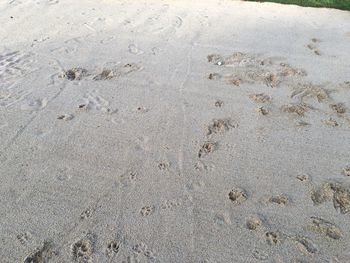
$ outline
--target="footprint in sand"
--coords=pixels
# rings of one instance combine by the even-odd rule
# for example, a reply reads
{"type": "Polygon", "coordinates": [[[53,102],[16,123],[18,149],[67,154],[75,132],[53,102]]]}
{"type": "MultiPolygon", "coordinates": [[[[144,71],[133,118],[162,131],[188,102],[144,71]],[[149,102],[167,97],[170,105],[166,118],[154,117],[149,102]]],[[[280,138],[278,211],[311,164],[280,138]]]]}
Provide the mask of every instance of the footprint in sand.
{"type": "Polygon", "coordinates": [[[109,101],[99,95],[97,91],[93,91],[88,93],[84,96],[83,103],[79,104],[79,109],[86,110],[95,110],[103,113],[110,114],[117,112],[117,110],[114,110],[109,107],[109,101]]]}
{"type": "MultiPolygon", "coordinates": [[[[110,67],[105,68],[100,71],[93,71],[89,72],[89,71],[81,67],[77,67],[66,70],[61,76],[61,77],[66,79],[70,81],[79,81],[88,77],[92,76],[92,80],[97,81],[109,80],[128,75],[129,74],[136,71],[141,71],[142,67],[134,63],[127,63],[126,65],[120,66],[113,65],[110,67]]],[[[135,51],[136,46],[131,50],[135,51]]]]}
{"type": "Polygon", "coordinates": [[[64,114],[60,115],[56,118],[59,120],[69,121],[73,119],[75,117],[71,114],[64,114]]]}
{"type": "Polygon", "coordinates": [[[293,242],[294,241],[297,248],[300,252],[306,256],[311,255],[316,253],[318,249],[317,248],[316,246],[309,238],[301,236],[297,236],[292,238],[293,242]]]}
{"type": "Polygon", "coordinates": [[[224,65],[225,62],[223,57],[221,55],[217,54],[211,54],[207,56],[207,61],[212,64],[222,66],[220,65],[224,65]]]}
{"type": "Polygon", "coordinates": [[[270,113],[270,110],[264,107],[260,107],[256,109],[256,112],[260,115],[266,116],[267,115],[270,113]]]}
{"type": "Polygon", "coordinates": [[[344,176],[350,177],[350,166],[348,166],[344,168],[342,172],[344,176]]]}
{"type": "Polygon", "coordinates": [[[335,182],[327,182],[325,183],[324,183],[318,188],[311,193],[311,198],[314,204],[314,205],[318,205],[328,201],[332,201],[333,203],[334,208],[341,213],[344,214],[350,213],[350,187],[348,187],[343,184],[335,182]]]}
{"type": "Polygon", "coordinates": [[[145,256],[146,258],[150,260],[154,260],[155,258],[155,253],[150,249],[148,247],[145,243],[141,242],[133,246],[133,250],[136,254],[145,256]]]}
{"type": "Polygon", "coordinates": [[[69,69],[64,72],[62,77],[65,78],[70,81],[82,80],[85,77],[89,76],[89,74],[87,70],[83,68],[78,67],[76,68],[69,69]]]}
{"type": "Polygon", "coordinates": [[[243,81],[241,78],[234,76],[236,77],[234,77],[231,79],[227,80],[227,84],[232,85],[239,87],[243,81]]]}
{"type": "Polygon", "coordinates": [[[276,245],[281,242],[281,240],[279,234],[275,232],[266,232],[265,234],[266,242],[270,245],[276,245]]]}
{"type": "Polygon", "coordinates": [[[236,205],[240,205],[241,204],[247,200],[248,196],[247,192],[243,189],[239,188],[234,188],[236,189],[231,190],[228,194],[229,199],[232,203],[236,205]]]}
{"type": "Polygon", "coordinates": [[[255,248],[253,252],[252,253],[253,258],[260,260],[267,260],[269,258],[269,254],[261,249],[255,248]]]}
{"type": "Polygon", "coordinates": [[[108,80],[118,77],[118,72],[114,71],[111,69],[103,69],[102,71],[93,77],[93,80],[98,81],[104,80],[108,80]]]}
{"type": "Polygon", "coordinates": [[[86,112],[89,108],[88,104],[84,103],[80,104],[79,103],[78,108],[81,110],[85,110],[86,112]]]}
{"type": "Polygon", "coordinates": [[[208,75],[208,79],[211,80],[218,80],[222,78],[222,76],[218,73],[211,73],[208,75]]]}
{"type": "Polygon", "coordinates": [[[294,103],[292,104],[283,105],[281,108],[281,111],[284,112],[288,113],[293,114],[296,116],[303,117],[305,114],[307,112],[313,108],[304,103],[294,103]]]}
{"type": "Polygon", "coordinates": [[[72,259],[76,262],[83,263],[87,263],[92,261],[93,251],[93,245],[92,241],[88,238],[84,238],[84,239],[79,240],[72,244],[71,249],[72,259]]]}
{"type": "Polygon", "coordinates": [[[105,80],[109,80],[125,76],[133,72],[139,71],[142,70],[142,67],[134,63],[128,63],[122,66],[118,66],[110,68],[106,68],[104,69],[99,73],[95,74],[95,75],[93,78],[93,80],[98,81],[105,80]]]}
{"type": "Polygon", "coordinates": [[[108,243],[106,249],[106,253],[107,257],[111,258],[115,257],[118,253],[120,248],[120,243],[114,240],[109,242],[108,243]]]}
{"type": "Polygon", "coordinates": [[[197,161],[194,165],[194,169],[199,172],[214,170],[215,169],[215,165],[212,163],[209,164],[205,163],[204,162],[199,160],[200,161],[197,161]]]}
{"type": "Polygon", "coordinates": [[[299,174],[301,175],[297,175],[296,178],[297,179],[302,182],[307,182],[311,181],[311,176],[307,174],[299,174]]]}
{"type": "Polygon", "coordinates": [[[208,79],[213,80],[217,80],[223,78],[226,83],[230,85],[239,86],[243,84],[264,84],[269,87],[273,88],[279,86],[281,83],[290,81],[294,79],[298,79],[307,75],[305,70],[293,67],[285,63],[275,64],[276,58],[263,57],[257,54],[251,54],[240,52],[236,52],[228,56],[223,56],[219,54],[211,54],[207,56],[208,63],[218,66],[223,66],[226,68],[234,68],[231,75],[225,75],[224,77],[217,73],[213,73],[209,74],[208,79]]]}
{"type": "Polygon", "coordinates": [[[24,259],[24,263],[45,263],[50,261],[50,260],[56,253],[53,249],[52,244],[49,242],[44,242],[43,246],[39,248],[38,248],[32,253],[24,259]]]}
{"type": "Polygon", "coordinates": [[[146,107],[140,106],[138,107],[137,107],[136,111],[139,113],[147,113],[150,109],[146,107]]]}
{"type": "Polygon", "coordinates": [[[91,208],[87,208],[87,209],[83,211],[80,215],[80,219],[83,220],[84,220],[91,217],[94,211],[95,210],[91,208]]]}
{"type": "Polygon", "coordinates": [[[289,204],[290,200],[289,200],[288,196],[287,196],[283,194],[281,195],[279,195],[273,196],[269,198],[269,202],[281,205],[285,205],[289,204]]]}
{"type": "Polygon", "coordinates": [[[292,90],[291,98],[297,98],[302,103],[306,103],[306,100],[312,98],[310,99],[315,99],[320,103],[329,100],[331,91],[322,87],[321,85],[316,85],[312,83],[308,82],[309,83],[298,83],[297,85],[293,85],[292,90]]]}
{"type": "Polygon", "coordinates": [[[19,234],[16,236],[20,243],[23,245],[27,244],[32,238],[32,236],[30,232],[25,232],[20,234],[19,234]]]}
{"type": "Polygon", "coordinates": [[[321,121],[327,126],[332,127],[338,127],[339,125],[339,124],[335,119],[331,118],[324,120],[321,121]]]}
{"type": "Polygon", "coordinates": [[[346,108],[344,104],[342,103],[338,103],[334,104],[331,104],[329,105],[332,110],[338,114],[344,114],[346,112],[346,108]]]}
{"type": "Polygon", "coordinates": [[[145,206],[141,208],[140,213],[143,216],[148,216],[154,213],[155,209],[155,207],[153,206],[145,206]]]}
{"type": "Polygon", "coordinates": [[[332,239],[337,240],[341,239],[342,235],[343,235],[342,232],[339,227],[338,227],[334,224],[321,218],[317,217],[311,217],[306,227],[307,230],[317,233],[332,239]]]}
{"type": "Polygon", "coordinates": [[[255,94],[249,95],[249,98],[253,101],[257,103],[266,103],[271,101],[271,97],[270,96],[263,93],[257,93],[259,94],[255,94]]]}
{"type": "Polygon", "coordinates": [[[222,100],[219,100],[215,101],[215,105],[214,103],[215,107],[219,108],[223,107],[224,103],[222,100]]]}
{"type": "Polygon", "coordinates": [[[246,220],[246,225],[247,229],[252,230],[256,230],[262,226],[262,222],[260,218],[256,217],[252,217],[246,220]]]}
{"type": "Polygon", "coordinates": [[[266,221],[262,220],[260,216],[252,216],[247,219],[246,220],[246,228],[251,231],[256,233],[259,237],[263,239],[270,245],[276,245],[280,244],[284,240],[283,235],[283,234],[277,231],[272,231],[268,225],[266,225],[266,221]]]}
{"type": "Polygon", "coordinates": [[[128,171],[119,176],[118,181],[122,187],[131,187],[135,185],[138,177],[139,176],[138,172],[131,170],[132,171],[128,171]]]}
{"type": "Polygon", "coordinates": [[[170,165],[170,163],[165,161],[164,162],[160,162],[158,165],[158,169],[162,171],[165,171],[169,169],[170,165]]]}
{"type": "Polygon", "coordinates": [[[218,143],[216,142],[205,142],[201,147],[198,154],[198,157],[201,158],[211,153],[217,149],[218,147],[218,143]]]}
{"type": "Polygon", "coordinates": [[[320,51],[318,49],[318,43],[320,43],[320,40],[315,38],[314,37],[308,45],[307,43],[307,48],[312,51],[315,52],[313,53],[319,56],[321,55],[320,51]]]}
{"type": "Polygon", "coordinates": [[[278,73],[279,76],[284,77],[302,77],[307,76],[307,72],[303,69],[297,68],[295,68],[285,63],[280,63],[281,68],[278,73]]]}
{"type": "Polygon", "coordinates": [[[176,200],[176,199],[172,200],[167,200],[163,202],[160,206],[160,208],[164,210],[169,209],[173,209],[182,205],[182,200],[180,199],[176,200]]]}
{"type": "Polygon", "coordinates": [[[230,129],[238,127],[238,124],[234,123],[231,119],[227,118],[225,119],[215,119],[208,125],[207,130],[207,135],[222,133],[229,131],[230,129]]]}

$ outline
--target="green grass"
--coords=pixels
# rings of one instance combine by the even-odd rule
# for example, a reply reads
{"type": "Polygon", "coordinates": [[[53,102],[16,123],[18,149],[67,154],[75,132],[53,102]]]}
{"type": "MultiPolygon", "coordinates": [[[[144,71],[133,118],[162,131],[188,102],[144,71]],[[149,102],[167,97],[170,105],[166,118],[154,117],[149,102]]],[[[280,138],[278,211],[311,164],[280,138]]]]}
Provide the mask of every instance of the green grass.
{"type": "Polygon", "coordinates": [[[319,7],[334,8],[344,10],[350,10],[350,0],[247,0],[245,1],[265,2],[272,2],[286,4],[293,4],[302,6],[313,7],[319,7]]]}

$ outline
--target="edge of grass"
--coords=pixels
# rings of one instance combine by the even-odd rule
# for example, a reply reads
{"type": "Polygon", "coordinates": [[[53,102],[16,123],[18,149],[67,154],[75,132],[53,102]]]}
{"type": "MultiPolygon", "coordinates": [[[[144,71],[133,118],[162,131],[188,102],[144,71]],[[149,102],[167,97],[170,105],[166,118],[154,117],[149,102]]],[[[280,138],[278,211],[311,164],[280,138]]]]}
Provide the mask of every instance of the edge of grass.
{"type": "Polygon", "coordinates": [[[306,7],[327,8],[339,9],[341,10],[350,11],[350,0],[246,0],[244,1],[259,2],[271,2],[283,4],[290,4],[302,6],[306,7]]]}

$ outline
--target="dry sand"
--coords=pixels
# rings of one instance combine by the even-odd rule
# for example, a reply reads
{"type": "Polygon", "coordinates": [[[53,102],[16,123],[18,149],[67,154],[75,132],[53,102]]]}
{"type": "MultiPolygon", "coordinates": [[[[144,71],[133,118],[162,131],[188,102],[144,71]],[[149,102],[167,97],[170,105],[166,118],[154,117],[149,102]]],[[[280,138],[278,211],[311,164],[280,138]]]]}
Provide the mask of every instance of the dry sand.
{"type": "Polygon", "coordinates": [[[0,179],[0,262],[128,262],[323,262],[346,263],[350,260],[350,13],[335,10],[217,0],[203,1],[158,0],[154,1],[82,0],[10,0],[0,2],[0,179]]]}

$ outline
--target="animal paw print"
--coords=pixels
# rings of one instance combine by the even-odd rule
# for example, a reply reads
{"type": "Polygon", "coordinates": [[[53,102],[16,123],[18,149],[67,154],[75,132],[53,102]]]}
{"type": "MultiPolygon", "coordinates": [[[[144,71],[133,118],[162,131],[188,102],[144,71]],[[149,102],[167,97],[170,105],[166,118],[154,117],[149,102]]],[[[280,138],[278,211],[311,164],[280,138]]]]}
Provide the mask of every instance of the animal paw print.
{"type": "Polygon", "coordinates": [[[287,205],[289,202],[289,198],[285,195],[276,195],[278,196],[274,196],[270,197],[269,202],[281,205],[287,205]]]}
{"type": "Polygon", "coordinates": [[[303,103],[299,103],[297,104],[291,104],[283,105],[281,108],[282,111],[285,112],[297,115],[297,116],[302,117],[304,116],[306,112],[307,112],[312,109],[307,105],[303,103]]]}
{"type": "Polygon", "coordinates": [[[230,129],[238,127],[238,125],[234,123],[233,122],[231,119],[227,118],[228,119],[215,119],[209,124],[208,129],[207,135],[210,135],[219,133],[223,133],[230,130],[230,129]]]}
{"type": "Polygon", "coordinates": [[[224,104],[225,103],[221,100],[217,100],[215,103],[215,107],[221,108],[224,104]]]}
{"type": "Polygon", "coordinates": [[[252,255],[255,259],[262,260],[267,260],[269,256],[267,253],[260,249],[256,248],[252,253],[252,255]]]}
{"type": "Polygon", "coordinates": [[[208,79],[211,80],[218,80],[222,78],[222,76],[218,73],[211,73],[208,75],[208,79]]]}
{"type": "Polygon", "coordinates": [[[263,93],[257,93],[259,94],[255,94],[249,95],[249,98],[253,101],[257,103],[266,103],[271,101],[271,97],[263,93]]]}
{"type": "Polygon", "coordinates": [[[207,56],[207,58],[208,62],[219,66],[224,65],[225,62],[223,57],[221,55],[215,54],[211,54],[207,56]]]}
{"type": "Polygon", "coordinates": [[[297,175],[296,178],[297,179],[302,182],[307,182],[311,180],[311,177],[309,175],[305,174],[299,174],[301,175],[297,175]]]}
{"type": "Polygon", "coordinates": [[[256,112],[259,114],[264,116],[269,114],[269,110],[264,107],[260,107],[256,109],[256,112]]]}
{"type": "Polygon", "coordinates": [[[137,109],[137,112],[142,113],[147,113],[149,110],[150,109],[142,106],[138,106],[140,107],[137,107],[136,111],[137,109]]]}
{"type": "Polygon", "coordinates": [[[58,120],[62,120],[67,121],[71,120],[75,117],[71,114],[61,114],[63,115],[59,115],[57,118],[58,120]]]}
{"type": "Polygon", "coordinates": [[[350,177],[350,166],[348,166],[344,168],[343,171],[343,175],[349,177],[350,177]]]}
{"type": "Polygon", "coordinates": [[[72,244],[71,250],[73,259],[75,262],[84,263],[88,263],[92,262],[93,246],[91,240],[87,239],[82,239],[72,244]]]}
{"type": "Polygon", "coordinates": [[[121,77],[129,74],[133,72],[138,71],[142,69],[142,67],[136,64],[132,63],[128,63],[123,66],[115,67],[111,69],[109,68],[103,69],[100,73],[96,74],[93,78],[93,80],[98,81],[105,80],[109,80],[121,77]]]}
{"type": "Polygon", "coordinates": [[[167,200],[162,204],[160,205],[161,209],[172,209],[178,207],[182,205],[182,200],[180,199],[176,200],[167,200]]]}
{"type": "Polygon", "coordinates": [[[230,201],[231,200],[233,204],[239,205],[246,201],[248,197],[248,196],[245,190],[243,189],[238,188],[231,190],[228,195],[230,201]]]}
{"type": "Polygon", "coordinates": [[[154,213],[155,208],[153,207],[155,206],[145,206],[141,208],[140,212],[142,216],[148,216],[154,213]]]}
{"type": "Polygon", "coordinates": [[[120,243],[114,240],[112,241],[110,241],[107,245],[106,252],[107,256],[111,258],[118,254],[120,247],[120,243]]]}
{"type": "Polygon", "coordinates": [[[250,230],[257,230],[260,226],[261,228],[262,223],[260,219],[253,217],[255,218],[251,218],[246,221],[246,227],[250,230]]]}
{"type": "Polygon", "coordinates": [[[266,240],[269,245],[275,245],[279,243],[280,241],[278,234],[274,232],[266,232],[265,234],[266,240]]]}
{"type": "Polygon", "coordinates": [[[135,171],[127,171],[127,172],[121,175],[119,179],[122,186],[125,187],[129,187],[135,184],[138,176],[138,173],[135,171]]]}
{"type": "Polygon", "coordinates": [[[134,252],[138,254],[142,254],[143,255],[150,260],[154,260],[155,258],[154,252],[152,250],[148,249],[147,245],[141,242],[142,243],[136,244],[133,248],[134,252]]]}
{"type": "Polygon", "coordinates": [[[205,142],[202,146],[199,151],[198,156],[200,158],[213,152],[217,147],[217,143],[215,142],[205,142]]]}
{"type": "Polygon", "coordinates": [[[338,103],[334,104],[331,104],[330,107],[332,110],[338,114],[344,114],[346,112],[346,108],[344,104],[342,103],[338,103]]]}
{"type": "Polygon", "coordinates": [[[25,232],[20,234],[19,235],[18,233],[17,238],[22,245],[25,245],[32,237],[32,236],[29,232],[25,232]]]}
{"type": "Polygon", "coordinates": [[[93,210],[89,208],[85,210],[80,214],[80,219],[83,220],[88,218],[92,216],[93,212],[93,210]]]}
{"type": "Polygon", "coordinates": [[[158,166],[159,170],[160,170],[164,171],[169,169],[170,165],[170,163],[168,162],[162,162],[158,164],[158,166]]]}
{"type": "Polygon", "coordinates": [[[78,107],[79,109],[87,111],[89,108],[88,104],[82,103],[84,104],[79,104],[78,107]]]}
{"type": "Polygon", "coordinates": [[[318,55],[319,56],[321,55],[320,51],[318,49],[318,43],[321,41],[315,38],[314,38],[312,39],[311,40],[311,44],[310,42],[307,46],[307,48],[314,52],[314,54],[318,55]]]}
{"type": "Polygon", "coordinates": [[[326,120],[321,121],[324,123],[324,124],[331,127],[335,127],[339,126],[338,122],[334,119],[332,118],[330,118],[326,120]]]}
{"type": "Polygon", "coordinates": [[[62,77],[65,78],[70,81],[81,80],[85,77],[89,75],[88,71],[86,69],[78,67],[77,67],[75,68],[74,68],[67,70],[63,73],[62,77]]]}

